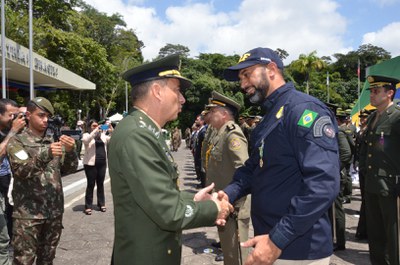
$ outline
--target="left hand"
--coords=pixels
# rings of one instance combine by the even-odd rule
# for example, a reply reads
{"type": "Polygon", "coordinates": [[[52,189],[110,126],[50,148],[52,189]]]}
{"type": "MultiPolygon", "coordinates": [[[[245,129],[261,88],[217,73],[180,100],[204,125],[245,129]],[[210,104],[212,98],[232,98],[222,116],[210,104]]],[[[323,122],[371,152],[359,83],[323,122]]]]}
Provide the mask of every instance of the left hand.
{"type": "Polygon", "coordinates": [[[254,247],[254,250],[251,252],[246,260],[245,265],[272,265],[277,259],[281,255],[282,251],[270,240],[269,235],[262,235],[254,237],[254,238],[240,244],[243,247],[254,247]]]}
{"type": "Polygon", "coordinates": [[[64,146],[66,152],[70,152],[74,150],[75,148],[75,141],[72,137],[65,135],[61,135],[60,140],[61,145],[64,146]]]}

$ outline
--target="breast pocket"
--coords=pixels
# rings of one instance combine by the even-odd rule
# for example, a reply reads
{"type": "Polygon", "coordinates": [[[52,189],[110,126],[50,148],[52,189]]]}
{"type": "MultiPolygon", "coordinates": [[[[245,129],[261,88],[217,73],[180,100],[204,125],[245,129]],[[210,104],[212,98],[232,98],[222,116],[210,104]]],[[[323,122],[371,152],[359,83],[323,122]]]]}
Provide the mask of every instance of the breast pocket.
{"type": "Polygon", "coordinates": [[[385,136],[390,136],[391,134],[391,128],[390,124],[379,126],[376,130],[375,133],[376,134],[380,136],[382,135],[385,136]]]}
{"type": "Polygon", "coordinates": [[[219,146],[214,146],[211,151],[210,156],[211,154],[211,159],[215,161],[220,162],[222,161],[222,151],[219,146]]]}

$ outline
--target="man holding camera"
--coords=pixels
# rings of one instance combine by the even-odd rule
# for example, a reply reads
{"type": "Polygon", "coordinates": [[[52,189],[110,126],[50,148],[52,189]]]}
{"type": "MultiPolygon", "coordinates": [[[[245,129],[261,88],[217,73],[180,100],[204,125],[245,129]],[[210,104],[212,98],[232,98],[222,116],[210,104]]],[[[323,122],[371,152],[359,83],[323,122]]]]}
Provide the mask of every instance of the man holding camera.
{"type": "Polygon", "coordinates": [[[37,264],[51,264],[55,256],[57,246],[61,235],[64,206],[62,184],[60,170],[67,173],[76,171],[78,163],[75,147],[75,141],[72,137],[61,135],[59,141],[54,142],[53,138],[46,134],[49,118],[54,115],[54,109],[52,105],[46,98],[37,97],[28,102],[26,116],[28,124],[27,129],[11,138],[7,147],[7,151],[14,178],[13,193],[14,206],[13,217],[13,237],[12,242],[14,249],[14,257],[13,264],[33,264],[35,260],[37,264]]]}
{"type": "Polygon", "coordinates": [[[25,120],[22,114],[18,114],[18,106],[15,101],[8,99],[0,99],[0,173],[0,245],[0,264],[8,264],[9,257],[8,248],[9,242],[12,235],[12,207],[9,203],[7,195],[11,179],[11,171],[6,151],[7,145],[11,137],[21,131],[25,126],[25,120]]]}

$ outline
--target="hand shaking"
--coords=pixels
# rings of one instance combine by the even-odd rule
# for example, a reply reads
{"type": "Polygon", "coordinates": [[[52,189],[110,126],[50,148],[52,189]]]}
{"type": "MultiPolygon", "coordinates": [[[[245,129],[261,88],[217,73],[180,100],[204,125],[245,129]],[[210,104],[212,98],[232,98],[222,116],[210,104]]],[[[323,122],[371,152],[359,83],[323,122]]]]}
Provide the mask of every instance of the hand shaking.
{"type": "MultiPolygon", "coordinates": [[[[196,193],[194,197],[194,201],[211,200],[213,200],[216,204],[218,208],[218,215],[215,223],[220,226],[224,226],[226,222],[226,219],[229,215],[234,210],[233,206],[229,203],[228,196],[220,196],[215,192],[211,194],[209,193],[213,190],[214,186],[215,186],[213,182],[212,184],[202,189],[198,192],[196,193]]],[[[222,193],[226,195],[226,194],[222,192],[222,193]]]]}

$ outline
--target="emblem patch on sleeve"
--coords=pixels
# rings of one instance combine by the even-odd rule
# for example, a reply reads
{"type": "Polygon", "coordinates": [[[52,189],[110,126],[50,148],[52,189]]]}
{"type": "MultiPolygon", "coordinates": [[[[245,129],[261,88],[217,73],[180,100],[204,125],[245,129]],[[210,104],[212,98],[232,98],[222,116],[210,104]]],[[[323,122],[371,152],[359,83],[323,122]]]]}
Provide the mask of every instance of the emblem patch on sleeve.
{"type": "Polygon", "coordinates": [[[239,139],[238,138],[234,138],[230,141],[229,146],[229,148],[232,150],[236,150],[240,149],[241,145],[241,143],[239,139]]]}
{"type": "Polygon", "coordinates": [[[335,131],[332,125],[332,122],[329,116],[321,116],[315,123],[313,129],[313,133],[314,137],[321,137],[324,135],[330,138],[334,138],[335,136],[335,131]]]}
{"type": "Polygon", "coordinates": [[[186,205],[185,216],[185,217],[189,217],[193,216],[194,212],[194,210],[192,206],[190,205],[186,205]]]}
{"type": "Polygon", "coordinates": [[[314,121],[318,115],[319,114],[315,112],[307,109],[304,111],[297,124],[298,125],[303,127],[310,128],[314,121]]]}

